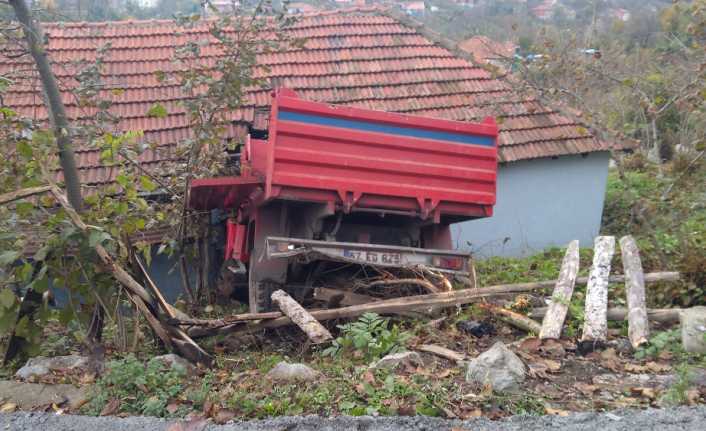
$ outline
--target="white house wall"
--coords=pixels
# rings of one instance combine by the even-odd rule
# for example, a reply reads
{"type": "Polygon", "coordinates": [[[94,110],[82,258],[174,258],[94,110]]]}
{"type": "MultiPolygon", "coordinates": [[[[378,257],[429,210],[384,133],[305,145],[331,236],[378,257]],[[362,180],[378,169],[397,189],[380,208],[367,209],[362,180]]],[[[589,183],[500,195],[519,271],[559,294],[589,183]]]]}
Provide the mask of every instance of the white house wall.
{"type": "Polygon", "coordinates": [[[573,239],[579,239],[581,247],[590,247],[600,228],[610,157],[609,152],[598,152],[587,155],[563,156],[556,159],[546,158],[513,162],[498,167],[497,200],[492,217],[452,225],[452,236],[456,248],[474,251],[477,257],[502,256],[523,256],[535,253],[551,246],[564,246],[573,239]]]}

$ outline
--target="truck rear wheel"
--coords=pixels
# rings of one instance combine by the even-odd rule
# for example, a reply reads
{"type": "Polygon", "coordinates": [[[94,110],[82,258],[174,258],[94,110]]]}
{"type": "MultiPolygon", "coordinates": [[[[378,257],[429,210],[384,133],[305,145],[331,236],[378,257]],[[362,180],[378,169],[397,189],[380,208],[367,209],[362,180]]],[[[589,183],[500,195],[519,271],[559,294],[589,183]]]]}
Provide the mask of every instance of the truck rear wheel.
{"type": "Polygon", "coordinates": [[[250,300],[253,301],[256,306],[254,312],[265,312],[272,311],[272,303],[271,296],[273,292],[281,288],[281,284],[268,280],[263,280],[265,281],[256,282],[250,288],[251,296],[250,300]]]}

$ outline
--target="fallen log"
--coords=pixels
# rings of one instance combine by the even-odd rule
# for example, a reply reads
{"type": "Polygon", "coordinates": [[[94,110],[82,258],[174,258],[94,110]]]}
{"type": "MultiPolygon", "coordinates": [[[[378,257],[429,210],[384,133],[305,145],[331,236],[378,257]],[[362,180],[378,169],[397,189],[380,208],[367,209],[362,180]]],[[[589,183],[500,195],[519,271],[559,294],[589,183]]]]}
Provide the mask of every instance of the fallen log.
{"type": "Polygon", "coordinates": [[[541,326],[539,323],[528,317],[508,309],[491,304],[490,303],[480,304],[481,308],[489,312],[509,324],[530,333],[538,334],[541,330],[541,326]]]}
{"type": "MultiPolygon", "coordinates": [[[[212,357],[199,346],[183,330],[165,325],[152,312],[147,305],[152,303],[152,298],[145,288],[139,283],[123,268],[118,264],[101,244],[97,243],[93,248],[105,267],[121,284],[132,301],[136,305],[156,334],[164,341],[166,345],[175,349],[184,357],[193,362],[210,366],[213,361],[212,357]]],[[[89,229],[80,216],[69,203],[67,197],[45,172],[44,177],[50,184],[51,192],[65,211],[74,225],[79,228],[82,232],[87,233],[89,229]]]]}
{"type": "Polygon", "coordinates": [[[577,274],[579,269],[579,240],[573,240],[569,245],[563,260],[559,276],[551,298],[551,303],[547,312],[543,320],[539,334],[539,339],[559,339],[561,334],[573,292],[577,274]]]}
{"type": "Polygon", "coordinates": [[[628,235],[623,237],[619,240],[622,256],[622,262],[626,279],[625,284],[628,309],[628,336],[632,345],[635,349],[644,344],[648,343],[649,335],[649,329],[648,318],[646,308],[646,300],[644,276],[638,247],[633,237],[628,235]]]}
{"type": "Polygon", "coordinates": [[[590,344],[597,345],[605,341],[607,337],[607,328],[608,290],[610,269],[615,247],[615,238],[611,236],[598,236],[595,241],[593,261],[587,287],[585,310],[585,317],[581,341],[584,344],[590,344]]]}
{"type": "Polygon", "coordinates": [[[281,311],[297,325],[315,344],[319,344],[327,342],[333,339],[329,331],[318,322],[314,317],[289,295],[282,290],[276,290],[271,296],[273,303],[277,304],[281,311]]]}
{"type": "MultiPolygon", "coordinates": [[[[462,305],[474,302],[482,298],[546,289],[555,285],[556,280],[491,286],[483,288],[468,289],[399,298],[395,298],[335,309],[312,311],[312,316],[319,320],[356,317],[366,312],[375,312],[381,314],[396,314],[400,312],[413,311],[430,307],[448,307],[462,305]]],[[[280,327],[290,324],[290,320],[278,312],[255,314],[245,314],[229,316],[222,319],[207,320],[191,319],[185,322],[175,320],[171,323],[194,326],[187,331],[192,338],[198,338],[235,333],[251,332],[263,329],[280,327]],[[263,320],[259,322],[251,323],[255,320],[263,320]]],[[[645,274],[645,283],[680,280],[679,272],[659,272],[645,274]]],[[[610,277],[612,282],[621,282],[625,280],[623,276],[610,277]]],[[[582,280],[578,277],[577,282],[582,280]]]]}
{"type": "Polygon", "coordinates": [[[455,362],[459,362],[463,361],[467,358],[466,355],[444,347],[437,345],[425,345],[416,346],[416,350],[423,352],[430,353],[435,355],[455,362]]]}
{"type": "MultiPolygon", "coordinates": [[[[670,309],[647,309],[646,311],[648,320],[660,323],[677,323],[679,320],[679,315],[683,309],[677,308],[672,308],[670,309]]],[[[620,307],[613,308],[609,308],[607,314],[607,320],[612,321],[622,321],[627,320],[628,314],[628,308],[620,307]]],[[[545,316],[548,308],[546,307],[532,309],[528,315],[528,316],[534,319],[541,318],[545,316]]]]}

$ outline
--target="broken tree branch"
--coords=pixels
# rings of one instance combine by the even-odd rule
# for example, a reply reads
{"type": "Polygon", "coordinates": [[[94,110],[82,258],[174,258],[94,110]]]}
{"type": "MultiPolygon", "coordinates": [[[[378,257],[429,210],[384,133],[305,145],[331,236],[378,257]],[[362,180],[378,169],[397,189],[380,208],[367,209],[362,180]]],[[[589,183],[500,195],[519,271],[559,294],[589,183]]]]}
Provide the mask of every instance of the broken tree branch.
{"type": "MultiPolygon", "coordinates": [[[[152,312],[147,305],[153,301],[145,288],[140,284],[123,268],[118,264],[101,244],[97,243],[93,248],[105,266],[121,284],[130,298],[144,316],[157,335],[164,341],[167,346],[175,347],[178,352],[188,360],[209,366],[212,362],[211,356],[202,349],[182,330],[164,325],[152,312]],[[170,336],[170,332],[175,333],[180,339],[170,336]]],[[[70,204],[61,190],[48,176],[42,168],[46,180],[50,183],[52,193],[74,224],[86,234],[89,228],[70,204]]]]}
{"type": "Polygon", "coordinates": [[[284,314],[288,316],[315,344],[319,344],[327,342],[333,339],[329,331],[322,325],[308,312],[288,294],[282,290],[277,290],[271,294],[272,301],[277,304],[284,314]]]}
{"type": "Polygon", "coordinates": [[[466,355],[444,347],[437,345],[421,345],[416,347],[416,350],[424,352],[433,354],[440,357],[456,362],[460,362],[466,359],[466,355]]]}
{"type": "Polygon", "coordinates": [[[598,236],[595,241],[593,261],[587,287],[585,310],[585,319],[581,342],[594,344],[604,342],[607,337],[607,318],[609,277],[612,259],[615,247],[615,238],[611,236],[598,236]]]}
{"type": "Polygon", "coordinates": [[[551,298],[551,302],[548,311],[543,320],[539,336],[540,339],[560,339],[561,333],[573,292],[577,274],[579,269],[579,241],[575,240],[570,242],[563,260],[559,276],[551,298]]]}
{"type": "Polygon", "coordinates": [[[619,240],[622,256],[622,260],[626,279],[625,283],[628,309],[628,336],[632,345],[635,349],[648,342],[649,334],[649,326],[646,308],[646,299],[644,277],[639,251],[636,243],[633,237],[628,235],[623,237],[619,240]]]}
{"type": "Polygon", "coordinates": [[[46,185],[46,186],[31,187],[18,190],[0,195],[0,205],[8,204],[8,203],[35,195],[47,192],[51,190],[51,186],[46,185]]]}

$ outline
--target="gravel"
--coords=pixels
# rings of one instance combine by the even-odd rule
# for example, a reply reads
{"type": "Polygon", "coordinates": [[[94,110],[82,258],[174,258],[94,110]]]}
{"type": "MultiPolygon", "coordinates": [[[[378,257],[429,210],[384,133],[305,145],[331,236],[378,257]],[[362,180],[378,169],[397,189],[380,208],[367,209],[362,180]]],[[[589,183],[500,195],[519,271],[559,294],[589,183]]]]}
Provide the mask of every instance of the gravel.
{"type": "MultiPolygon", "coordinates": [[[[577,413],[565,417],[553,416],[534,417],[517,416],[501,421],[491,421],[482,418],[466,421],[447,420],[427,417],[346,417],[324,418],[314,416],[286,417],[257,421],[237,422],[220,426],[209,423],[203,431],[345,431],[349,430],[366,431],[464,431],[526,431],[560,429],[564,431],[607,431],[628,430],[653,431],[687,430],[702,431],[706,428],[706,405],[695,407],[681,407],[668,409],[628,410],[605,413],[577,413]]],[[[0,415],[0,429],[16,431],[34,430],[71,431],[133,431],[137,430],[152,431],[179,431],[184,430],[199,431],[200,427],[174,426],[175,422],[156,418],[138,417],[121,418],[113,417],[94,417],[18,412],[0,415]]]]}

